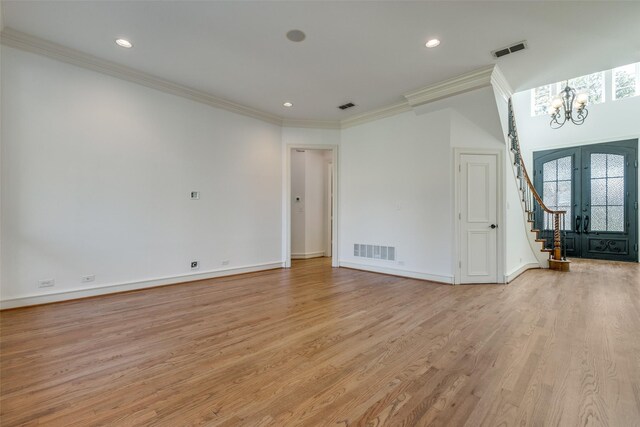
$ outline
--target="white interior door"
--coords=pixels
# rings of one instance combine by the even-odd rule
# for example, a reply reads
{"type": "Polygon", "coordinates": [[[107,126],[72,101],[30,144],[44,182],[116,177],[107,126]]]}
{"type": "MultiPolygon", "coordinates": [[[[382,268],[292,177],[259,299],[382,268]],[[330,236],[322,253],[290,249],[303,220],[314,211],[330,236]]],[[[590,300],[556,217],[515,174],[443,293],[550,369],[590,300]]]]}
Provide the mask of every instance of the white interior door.
{"type": "Polygon", "coordinates": [[[459,201],[460,210],[459,214],[460,228],[460,283],[497,283],[497,156],[492,154],[460,154],[459,201]]]}

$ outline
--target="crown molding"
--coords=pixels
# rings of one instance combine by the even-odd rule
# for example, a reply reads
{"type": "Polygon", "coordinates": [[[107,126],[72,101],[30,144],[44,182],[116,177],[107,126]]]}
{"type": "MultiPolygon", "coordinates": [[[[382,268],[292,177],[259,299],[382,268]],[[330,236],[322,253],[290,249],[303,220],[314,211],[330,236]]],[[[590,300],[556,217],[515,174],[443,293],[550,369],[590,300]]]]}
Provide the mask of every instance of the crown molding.
{"type": "Polygon", "coordinates": [[[341,127],[346,128],[409,111],[418,106],[484,87],[488,87],[494,84],[497,86],[501,94],[508,93],[512,93],[511,89],[503,75],[495,65],[481,68],[444,81],[415,90],[404,95],[406,101],[401,102],[345,119],[341,121],[341,127]]]}
{"type": "Polygon", "coordinates": [[[512,96],[514,92],[510,85],[506,79],[497,65],[496,65],[491,76],[491,84],[502,97],[507,100],[512,96]]]}
{"type": "Polygon", "coordinates": [[[411,110],[413,108],[405,101],[397,103],[388,106],[364,113],[344,119],[340,122],[343,129],[369,122],[392,116],[411,110]]]}
{"type": "Polygon", "coordinates": [[[67,63],[95,71],[214,107],[222,109],[280,126],[304,128],[329,129],[344,129],[410,111],[417,106],[473,90],[493,85],[504,98],[510,97],[513,91],[497,66],[492,65],[404,94],[406,100],[340,120],[324,120],[288,119],[257,109],[236,103],[193,88],[175,83],[168,80],[90,55],[80,51],[5,27],[0,32],[0,43],[7,46],[42,55],[67,63]]]}
{"type": "Polygon", "coordinates": [[[341,129],[341,122],[337,120],[334,121],[330,120],[318,120],[296,119],[286,119],[286,118],[282,120],[282,127],[304,128],[327,129],[341,129]]]}
{"type": "Polygon", "coordinates": [[[0,43],[7,46],[42,55],[67,63],[85,68],[138,84],[205,104],[264,121],[276,125],[282,125],[283,119],[276,115],[270,114],[260,110],[235,103],[195,89],[169,81],[141,71],[109,61],[33,36],[6,27],[0,33],[0,43]]]}
{"type": "Polygon", "coordinates": [[[427,103],[491,85],[491,76],[495,65],[490,66],[481,68],[441,82],[433,85],[430,85],[404,95],[410,106],[415,107],[427,103]]]}

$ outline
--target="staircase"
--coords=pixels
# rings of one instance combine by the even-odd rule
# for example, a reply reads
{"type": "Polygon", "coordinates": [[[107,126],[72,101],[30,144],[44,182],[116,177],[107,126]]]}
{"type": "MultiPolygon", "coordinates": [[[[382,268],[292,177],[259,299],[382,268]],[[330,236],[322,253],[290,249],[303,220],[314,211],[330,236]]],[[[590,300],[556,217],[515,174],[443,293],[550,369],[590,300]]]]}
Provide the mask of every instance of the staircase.
{"type": "Polygon", "coordinates": [[[535,242],[540,245],[540,252],[548,255],[548,265],[549,269],[560,271],[569,271],[571,262],[566,259],[566,225],[570,226],[566,221],[566,211],[552,210],[547,207],[533,185],[526,168],[521,152],[516,126],[512,100],[509,98],[509,131],[508,135],[512,154],[513,163],[524,208],[527,222],[530,226],[531,233],[535,234],[535,242]]]}

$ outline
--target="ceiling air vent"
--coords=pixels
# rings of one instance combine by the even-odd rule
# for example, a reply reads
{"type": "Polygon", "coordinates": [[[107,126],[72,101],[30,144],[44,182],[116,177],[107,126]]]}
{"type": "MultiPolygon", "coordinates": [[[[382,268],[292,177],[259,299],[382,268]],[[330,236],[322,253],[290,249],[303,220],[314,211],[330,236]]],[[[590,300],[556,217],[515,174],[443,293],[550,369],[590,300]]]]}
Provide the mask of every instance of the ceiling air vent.
{"type": "Polygon", "coordinates": [[[351,108],[355,106],[355,104],[351,102],[338,106],[339,109],[344,110],[351,108]]]}
{"type": "Polygon", "coordinates": [[[494,58],[499,58],[506,55],[522,50],[526,49],[527,47],[526,41],[522,41],[508,47],[502,48],[491,52],[492,56],[496,57],[494,58]]]}

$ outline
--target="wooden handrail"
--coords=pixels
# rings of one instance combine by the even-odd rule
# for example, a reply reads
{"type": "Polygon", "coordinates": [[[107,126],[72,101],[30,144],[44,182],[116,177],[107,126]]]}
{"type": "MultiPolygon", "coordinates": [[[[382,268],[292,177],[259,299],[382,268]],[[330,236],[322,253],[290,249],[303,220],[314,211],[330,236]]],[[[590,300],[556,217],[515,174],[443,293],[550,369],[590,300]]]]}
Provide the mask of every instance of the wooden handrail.
{"type": "Polygon", "coordinates": [[[523,160],[520,154],[519,159],[525,181],[532,192],[532,196],[536,199],[536,201],[545,212],[552,214],[566,214],[566,210],[553,210],[547,207],[538,193],[530,179],[528,174],[523,160]]]}
{"type": "Polygon", "coordinates": [[[545,212],[552,214],[566,214],[566,211],[554,210],[547,207],[538,193],[530,179],[523,159],[521,153],[522,153],[518,138],[517,137],[517,132],[515,120],[515,116],[513,113],[513,106],[510,98],[509,102],[510,118],[513,131],[508,136],[514,140],[517,147],[517,151],[518,155],[516,159],[519,163],[526,183],[536,201],[545,212]]]}
{"type": "Polygon", "coordinates": [[[521,149],[519,142],[515,120],[515,116],[511,99],[510,98],[508,103],[509,111],[509,137],[511,144],[511,148],[515,153],[516,164],[519,168],[520,173],[519,178],[524,179],[524,183],[526,189],[522,187],[522,180],[520,190],[523,191],[523,200],[525,203],[525,209],[529,215],[529,220],[535,221],[535,211],[534,207],[536,203],[545,213],[553,216],[552,226],[553,228],[553,248],[550,255],[551,259],[558,261],[566,259],[562,254],[563,242],[561,230],[561,216],[563,226],[566,218],[566,210],[553,210],[547,207],[532,183],[525,165],[521,149]],[[529,196],[534,198],[530,200],[529,196]]]}

